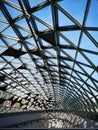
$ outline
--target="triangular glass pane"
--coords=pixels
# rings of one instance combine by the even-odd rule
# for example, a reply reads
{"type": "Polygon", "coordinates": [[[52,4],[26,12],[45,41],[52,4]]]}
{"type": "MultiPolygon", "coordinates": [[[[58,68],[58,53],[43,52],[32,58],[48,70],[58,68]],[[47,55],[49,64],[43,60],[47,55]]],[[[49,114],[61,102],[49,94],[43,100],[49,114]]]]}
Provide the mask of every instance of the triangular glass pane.
{"type": "Polygon", "coordinates": [[[0,31],[6,27],[8,25],[2,22],[0,22],[0,31]]]}
{"type": "Polygon", "coordinates": [[[27,22],[26,21],[24,17],[23,19],[22,19],[15,23],[18,24],[18,25],[23,27],[29,29],[28,26],[27,22]]]}
{"type": "Polygon", "coordinates": [[[19,68],[20,65],[21,67],[21,63],[18,59],[14,59],[11,63],[15,68],[19,68]]]}
{"type": "Polygon", "coordinates": [[[91,3],[89,13],[87,19],[86,26],[94,27],[98,27],[98,23],[97,20],[98,22],[98,17],[95,16],[97,16],[98,12],[98,1],[96,0],[92,0],[91,3]],[[96,20],[95,18],[96,17],[96,20]]]}
{"type": "Polygon", "coordinates": [[[76,60],[82,63],[88,64],[89,65],[88,61],[78,52],[78,54],[76,60]]]}
{"type": "Polygon", "coordinates": [[[36,47],[36,44],[34,38],[33,37],[25,40],[28,42],[35,47],[36,47]]]}
{"type": "Polygon", "coordinates": [[[88,57],[93,64],[97,67],[98,63],[98,55],[96,55],[88,53],[85,52],[84,54],[88,57]]]}
{"type": "Polygon", "coordinates": [[[19,4],[17,0],[10,0],[10,2],[18,6],[19,6],[19,4]]]}
{"type": "Polygon", "coordinates": [[[12,61],[14,58],[11,56],[2,56],[8,61],[12,61]]]}
{"type": "Polygon", "coordinates": [[[80,65],[84,70],[84,71],[88,72],[86,73],[90,75],[93,71],[94,70],[86,66],[82,65],[80,65]]]}
{"type": "Polygon", "coordinates": [[[44,40],[42,40],[42,42],[43,46],[48,47],[49,46],[53,46],[51,45],[47,42],[44,40]]]}
{"type": "Polygon", "coordinates": [[[56,55],[56,51],[53,49],[46,49],[47,51],[48,52],[53,55],[56,55]]]}
{"type": "Polygon", "coordinates": [[[18,49],[22,49],[21,50],[26,52],[26,49],[23,47],[25,46],[19,43],[17,43],[12,46],[12,47],[18,50],[18,49]]]}
{"type": "Polygon", "coordinates": [[[83,80],[86,81],[87,80],[87,76],[80,74],[82,75],[80,75],[83,80]]]}
{"type": "Polygon", "coordinates": [[[1,54],[8,49],[4,47],[0,47],[0,54],[1,54]]]}
{"type": "Polygon", "coordinates": [[[78,44],[80,33],[80,31],[66,31],[62,32],[65,36],[66,37],[77,46],[78,44]]]}
{"type": "Polygon", "coordinates": [[[53,24],[52,21],[52,16],[51,7],[49,6],[47,7],[46,7],[40,10],[35,12],[34,15],[36,16],[45,22],[51,25],[53,24]]]}
{"type": "Polygon", "coordinates": [[[75,50],[63,49],[66,53],[74,59],[75,57],[76,51],[75,50]]]}
{"type": "Polygon", "coordinates": [[[0,69],[4,68],[4,67],[7,63],[0,59],[0,69]]]}
{"type": "Polygon", "coordinates": [[[98,73],[95,71],[92,76],[93,78],[97,80],[98,78],[98,73]]]}
{"type": "Polygon", "coordinates": [[[73,70],[73,76],[77,78],[79,78],[75,72],[73,70]]]}
{"type": "Polygon", "coordinates": [[[60,61],[61,65],[65,65],[65,64],[62,60],[61,63],[60,61]]]}
{"type": "Polygon", "coordinates": [[[4,31],[1,33],[4,34],[12,36],[17,37],[15,33],[12,28],[13,27],[10,27],[8,28],[4,31]]]}
{"type": "Polygon", "coordinates": [[[97,53],[98,49],[91,41],[85,34],[83,34],[80,46],[81,48],[93,51],[96,51],[97,53]]]}
{"type": "Polygon", "coordinates": [[[58,13],[59,23],[59,27],[63,26],[74,25],[74,23],[69,19],[60,11],[58,9],[58,13]]]}
{"type": "Polygon", "coordinates": [[[16,49],[20,49],[21,48],[21,44],[19,43],[17,43],[12,46],[12,47],[16,49]]]}
{"type": "Polygon", "coordinates": [[[89,80],[91,79],[87,80],[87,82],[91,87],[92,85],[92,88],[90,87],[92,90],[93,88],[96,92],[96,88],[91,80],[89,80]]]}
{"type": "Polygon", "coordinates": [[[59,42],[60,40],[59,44],[62,45],[69,45],[69,43],[64,40],[60,35],[59,38],[59,42]]]}
{"type": "Polygon", "coordinates": [[[61,50],[60,52],[60,56],[66,57],[66,56],[61,50]]]}
{"type": "Polygon", "coordinates": [[[17,42],[13,40],[8,38],[5,38],[5,39],[9,46],[12,46],[17,42]]]}
{"type": "Polygon", "coordinates": [[[98,42],[98,31],[88,31],[97,42],[98,42]]]}
{"type": "Polygon", "coordinates": [[[30,50],[36,49],[34,48],[36,47],[28,43],[26,43],[26,44],[30,50]]]}
{"type": "Polygon", "coordinates": [[[0,48],[3,47],[3,48],[7,48],[7,47],[4,42],[0,39],[0,48]]]}
{"type": "Polygon", "coordinates": [[[47,27],[43,24],[37,21],[36,22],[36,26],[37,24],[38,31],[44,31],[50,28],[47,27]]]}
{"type": "Polygon", "coordinates": [[[0,18],[6,20],[6,19],[2,12],[1,11],[0,9],[0,18]]]}
{"type": "Polygon", "coordinates": [[[69,61],[65,61],[69,66],[73,67],[73,62],[69,61]]]}
{"type": "Polygon", "coordinates": [[[71,81],[73,81],[72,84],[73,82],[76,83],[75,85],[78,83],[76,82],[80,83],[80,86],[82,84],[80,80],[74,79],[76,78],[71,77],[71,81]]]}
{"type": "Polygon", "coordinates": [[[77,64],[75,64],[74,69],[82,73],[84,73],[81,69],[77,64]]]}
{"type": "Polygon", "coordinates": [[[10,6],[5,4],[6,7],[8,11],[13,19],[17,17],[17,16],[21,14],[22,13],[18,10],[10,6]],[[14,13],[13,14],[13,12],[14,12],[14,13]]]}
{"type": "MultiPolygon", "coordinates": [[[[94,89],[90,87],[89,89],[90,89],[95,96],[98,94],[98,92],[94,89]]],[[[92,86],[90,83],[92,82],[89,80],[86,82],[92,86]]]]}
{"type": "Polygon", "coordinates": [[[70,76],[72,70],[68,69],[64,69],[67,71],[61,70],[66,73],[67,72],[68,72],[70,76]]]}
{"type": "Polygon", "coordinates": [[[76,79],[77,81],[80,85],[80,87],[83,83],[84,82],[76,79]]]}
{"type": "Polygon", "coordinates": [[[94,81],[95,85],[98,86],[98,82],[94,81]]]}
{"type": "Polygon", "coordinates": [[[18,28],[22,36],[25,37],[28,35],[30,34],[28,32],[23,30],[23,29],[18,28]]]}
{"type": "Polygon", "coordinates": [[[80,89],[80,92],[82,92],[82,95],[86,96],[86,99],[88,95],[87,94],[87,86],[85,92],[83,88],[80,89]]]}
{"type": "Polygon", "coordinates": [[[83,92],[86,89],[86,93],[90,92],[89,88],[84,84],[82,89],[83,89],[83,92]],[[84,88],[84,89],[83,88],[84,88]]]}
{"type": "Polygon", "coordinates": [[[73,76],[74,76],[83,82],[84,81],[86,81],[87,77],[81,74],[81,78],[75,72],[73,72],[73,76]],[[82,81],[82,80],[84,80],[82,81]]]}
{"type": "Polygon", "coordinates": [[[80,1],[74,0],[76,1],[70,0],[64,0],[58,3],[58,4],[63,8],[71,15],[78,21],[81,23],[82,23],[83,19],[86,6],[87,0],[81,0],[83,1],[79,0],[80,1]]]}

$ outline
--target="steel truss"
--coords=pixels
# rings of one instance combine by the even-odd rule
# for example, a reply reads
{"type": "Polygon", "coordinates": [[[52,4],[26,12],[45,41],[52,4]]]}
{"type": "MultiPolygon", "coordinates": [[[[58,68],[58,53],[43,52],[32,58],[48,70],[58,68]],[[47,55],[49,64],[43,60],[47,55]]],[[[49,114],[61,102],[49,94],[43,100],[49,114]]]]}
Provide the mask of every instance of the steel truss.
{"type": "Polygon", "coordinates": [[[35,6],[31,5],[28,0],[18,0],[16,4],[11,2],[7,0],[0,0],[0,7],[2,16],[0,19],[0,23],[5,25],[0,27],[0,65],[0,96],[1,112],[24,111],[32,110],[60,109],[76,112],[88,112],[98,114],[98,79],[95,77],[98,77],[98,42],[96,38],[89,32],[98,32],[98,27],[87,26],[86,24],[90,10],[91,4],[94,1],[87,0],[86,3],[83,20],[82,23],[80,22],[64,8],[59,4],[64,1],[56,0],[47,0],[42,2],[35,6]],[[51,25],[43,19],[36,15],[37,12],[43,12],[46,8],[50,9],[52,21],[53,24],[51,25]],[[61,26],[59,21],[61,21],[59,12],[74,24],[61,26]],[[84,35],[88,41],[94,48],[90,49],[86,47],[82,47],[82,44],[87,44],[83,42],[84,35]],[[74,42],[71,35],[77,32],[79,33],[79,37],[76,37],[77,43],[74,42]],[[40,29],[38,23],[43,27],[43,29],[40,29]],[[92,60],[92,57],[95,58],[96,61],[92,60]],[[16,12],[17,16],[13,16],[16,12]],[[11,13],[10,10],[15,11],[11,13]],[[69,33],[70,37],[66,35],[69,33]],[[16,104],[16,103],[18,103],[18,108],[16,104]],[[5,104],[10,104],[8,106],[5,104]]]}

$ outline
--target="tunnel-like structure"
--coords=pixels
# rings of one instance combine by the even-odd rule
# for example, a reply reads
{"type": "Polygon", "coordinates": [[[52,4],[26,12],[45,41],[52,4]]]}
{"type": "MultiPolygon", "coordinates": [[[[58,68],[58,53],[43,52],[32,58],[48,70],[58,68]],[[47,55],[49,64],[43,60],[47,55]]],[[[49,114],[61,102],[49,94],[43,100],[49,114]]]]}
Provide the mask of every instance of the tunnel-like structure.
{"type": "MultiPolygon", "coordinates": [[[[68,114],[65,116],[60,116],[60,120],[67,121],[68,125],[64,125],[60,128],[64,128],[71,124],[72,124],[70,128],[76,127],[77,123],[73,125],[72,119],[77,122],[80,117],[82,124],[81,126],[78,123],[78,127],[84,126],[83,122],[85,117],[86,122],[95,122],[95,124],[91,123],[90,126],[98,127],[98,63],[98,17],[97,19],[98,11],[98,0],[0,0],[0,114],[0,118],[1,122],[4,122],[7,116],[11,122],[10,116],[14,118],[17,113],[24,115],[30,113],[38,113],[49,114],[45,118],[41,116],[43,118],[37,120],[43,119],[44,125],[46,120],[47,127],[49,127],[49,118],[50,120],[49,111],[54,115],[54,113],[68,114]]],[[[3,123],[0,123],[0,127],[15,126],[15,121],[14,124],[4,126],[3,123]]],[[[34,121],[34,117],[32,120],[34,121]]],[[[19,126],[16,122],[17,126],[19,126]]]]}

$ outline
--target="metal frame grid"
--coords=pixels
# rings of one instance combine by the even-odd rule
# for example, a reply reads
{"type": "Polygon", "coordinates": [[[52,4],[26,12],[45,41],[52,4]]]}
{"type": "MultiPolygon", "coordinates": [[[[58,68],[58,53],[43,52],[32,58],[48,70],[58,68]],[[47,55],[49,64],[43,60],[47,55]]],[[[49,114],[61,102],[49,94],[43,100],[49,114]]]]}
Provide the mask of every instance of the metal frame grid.
{"type": "MultiPolygon", "coordinates": [[[[98,49],[98,38],[94,37],[94,33],[98,33],[98,26],[87,26],[87,22],[89,19],[89,14],[92,6],[93,0],[85,0],[84,13],[82,22],[75,18],[67,9],[63,7],[63,2],[66,0],[44,0],[35,5],[31,4],[29,0],[17,0],[13,1],[7,0],[0,0],[0,40],[0,103],[0,108],[1,112],[6,112],[32,110],[55,109],[63,109],[68,111],[79,112],[91,112],[98,113],[98,49]],[[38,11],[43,14],[45,10],[50,10],[52,22],[52,26],[46,19],[46,21],[38,15],[38,11]],[[61,23],[64,18],[70,21],[70,25],[63,22],[62,26],[61,23]],[[63,19],[60,18],[63,14],[63,19]],[[87,46],[90,45],[91,49],[87,46]]],[[[82,2],[82,0],[79,1],[82,2]]]]}

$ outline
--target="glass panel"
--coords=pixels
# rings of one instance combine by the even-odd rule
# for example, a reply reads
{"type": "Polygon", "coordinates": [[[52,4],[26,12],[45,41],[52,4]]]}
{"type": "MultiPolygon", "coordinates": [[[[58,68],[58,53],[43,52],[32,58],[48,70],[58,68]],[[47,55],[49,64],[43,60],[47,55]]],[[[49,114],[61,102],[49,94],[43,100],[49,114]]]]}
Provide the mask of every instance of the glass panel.
{"type": "Polygon", "coordinates": [[[98,1],[96,0],[95,0],[91,1],[91,3],[89,13],[87,19],[86,26],[97,27],[98,27],[98,24],[97,19],[94,18],[97,16],[98,12],[98,1]]]}
{"type": "Polygon", "coordinates": [[[52,17],[51,13],[52,15],[51,8],[49,5],[48,7],[46,7],[34,13],[33,14],[41,19],[45,22],[46,22],[51,25],[53,24],[52,21],[52,17]]]}
{"type": "Polygon", "coordinates": [[[58,13],[59,23],[60,28],[62,26],[74,25],[74,24],[71,20],[66,17],[66,15],[65,15],[60,11],[58,9],[58,13]],[[62,20],[61,21],[61,19],[62,19],[62,20]]]}
{"type": "Polygon", "coordinates": [[[49,28],[37,21],[36,22],[36,26],[37,24],[38,31],[44,31],[48,29],[49,28]]]}
{"type": "Polygon", "coordinates": [[[94,39],[98,42],[98,36],[97,38],[98,34],[98,31],[88,31],[94,39]]]}
{"type": "Polygon", "coordinates": [[[98,52],[98,49],[97,48],[91,41],[85,34],[83,34],[80,46],[81,48],[89,50],[98,52]]]}
{"type": "Polygon", "coordinates": [[[22,13],[18,10],[10,6],[5,4],[6,7],[9,13],[13,19],[17,17],[17,16],[21,14],[22,13]],[[12,12],[13,12],[13,13],[12,14],[12,12]]]}
{"type": "Polygon", "coordinates": [[[86,4],[87,0],[84,0],[80,1],[82,0],[79,1],[75,0],[73,3],[73,0],[65,0],[67,1],[63,1],[59,2],[59,5],[65,9],[68,13],[72,15],[75,19],[81,23],[82,23],[83,19],[86,6],[86,4]]]}
{"type": "Polygon", "coordinates": [[[80,34],[80,31],[65,31],[67,32],[64,31],[63,33],[65,36],[66,37],[72,42],[73,42],[73,45],[74,43],[77,47],[80,34]]]}

